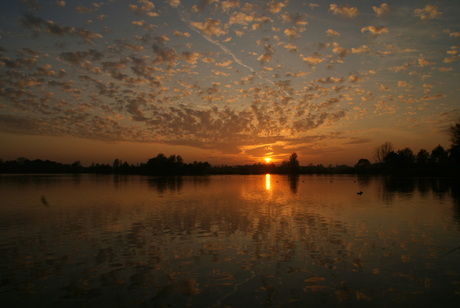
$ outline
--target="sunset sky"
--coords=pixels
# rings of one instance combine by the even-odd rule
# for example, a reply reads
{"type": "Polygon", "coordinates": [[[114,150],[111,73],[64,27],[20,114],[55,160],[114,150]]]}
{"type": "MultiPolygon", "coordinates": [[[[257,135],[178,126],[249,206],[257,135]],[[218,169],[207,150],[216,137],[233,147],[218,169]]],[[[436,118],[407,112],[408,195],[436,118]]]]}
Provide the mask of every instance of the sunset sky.
{"type": "Polygon", "coordinates": [[[447,129],[459,117],[460,2],[456,0],[360,1],[264,1],[224,0],[105,1],[7,0],[0,3],[0,159],[9,160],[22,156],[31,159],[48,159],[62,162],[111,163],[116,158],[133,163],[143,162],[159,153],[181,155],[185,162],[202,161],[218,164],[264,163],[268,155],[274,163],[286,160],[292,152],[297,152],[301,164],[354,164],[362,157],[373,161],[372,150],[386,141],[391,141],[396,149],[410,146],[416,154],[422,147],[430,151],[437,145],[450,146],[447,129]]]}

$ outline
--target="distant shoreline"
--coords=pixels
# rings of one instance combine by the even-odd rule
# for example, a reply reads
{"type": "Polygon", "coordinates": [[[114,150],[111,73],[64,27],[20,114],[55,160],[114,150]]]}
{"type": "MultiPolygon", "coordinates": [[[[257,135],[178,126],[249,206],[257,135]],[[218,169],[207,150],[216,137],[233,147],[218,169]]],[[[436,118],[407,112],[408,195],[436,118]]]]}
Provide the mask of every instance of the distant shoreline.
{"type": "Polygon", "coordinates": [[[278,174],[294,175],[306,174],[329,175],[327,174],[385,175],[412,176],[447,177],[458,177],[460,173],[460,165],[455,163],[431,163],[419,164],[415,163],[397,168],[380,163],[373,164],[349,166],[345,165],[328,166],[318,165],[298,166],[294,169],[290,169],[288,164],[255,164],[230,166],[226,165],[219,165],[213,166],[206,162],[184,163],[179,156],[171,156],[161,161],[156,157],[146,163],[133,165],[115,159],[114,165],[102,164],[94,164],[86,167],[81,165],[78,161],[71,164],[64,164],[47,160],[36,160],[20,159],[12,161],[0,161],[0,174],[99,174],[132,175],[172,176],[201,175],[245,175],[278,174]]]}

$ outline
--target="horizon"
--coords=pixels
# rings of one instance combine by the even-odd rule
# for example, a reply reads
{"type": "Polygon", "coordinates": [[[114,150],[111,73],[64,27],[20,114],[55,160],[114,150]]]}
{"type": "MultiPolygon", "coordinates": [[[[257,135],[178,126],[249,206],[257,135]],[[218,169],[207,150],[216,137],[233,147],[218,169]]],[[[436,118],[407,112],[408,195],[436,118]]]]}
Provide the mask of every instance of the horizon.
{"type": "Polygon", "coordinates": [[[396,150],[408,147],[416,154],[421,148],[430,151],[440,144],[446,149],[450,146],[448,129],[459,117],[459,93],[460,25],[458,19],[460,4],[455,0],[425,1],[327,1],[220,1],[210,0],[182,1],[178,0],[117,2],[61,1],[19,1],[0,2],[0,158],[7,161],[22,157],[68,163],[79,161],[85,166],[92,163],[111,164],[117,158],[132,164],[142,163],[159,153],[181,155],[185,161],[205,161],[213,165],[239,165],[286,161],[292,152],[298,153],[300,165],[355,165],[362,157],[374,163],[373,150],[385,142],[391,142],[396,150]]]}

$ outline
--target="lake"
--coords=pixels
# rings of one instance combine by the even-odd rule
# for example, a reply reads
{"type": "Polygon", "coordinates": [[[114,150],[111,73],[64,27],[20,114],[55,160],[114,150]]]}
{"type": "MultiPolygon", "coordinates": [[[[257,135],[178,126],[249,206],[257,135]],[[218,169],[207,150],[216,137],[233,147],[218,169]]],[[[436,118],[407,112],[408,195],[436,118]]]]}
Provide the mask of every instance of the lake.
{"type": "Polygon", "coordinates": [[[0,302],[2,307],[223,307],[341,307],[454,307],[460,302],[460,248],[460,199],[459,181],[447,179],[301,175],[297,177],[267,174],[243,176],[207,176],[164,178],[141,176],[77,175],[0,175],[0,302]]]}

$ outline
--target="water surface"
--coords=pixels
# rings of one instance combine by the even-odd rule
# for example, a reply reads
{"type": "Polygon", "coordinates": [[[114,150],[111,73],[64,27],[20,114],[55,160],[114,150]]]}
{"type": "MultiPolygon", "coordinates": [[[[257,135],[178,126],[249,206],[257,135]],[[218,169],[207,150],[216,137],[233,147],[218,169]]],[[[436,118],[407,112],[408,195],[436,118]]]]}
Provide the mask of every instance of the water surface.
{"type": "Polygon", "coordinates": [[[454,306],[460,301],[460,249],[452,250],[460,246],[460,195],[458,182],[445,179],[409,179],[345,176],[305,176],[293,177],[278,175],[160,178],[136,176],[54,175],[1,175],[0,180],[0,302],[3,306],[104,307],[241,307],[245,305],[278,307],[337,306],[369,307],[454,306]]]}

